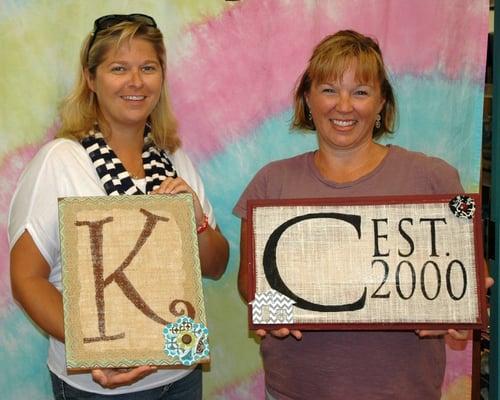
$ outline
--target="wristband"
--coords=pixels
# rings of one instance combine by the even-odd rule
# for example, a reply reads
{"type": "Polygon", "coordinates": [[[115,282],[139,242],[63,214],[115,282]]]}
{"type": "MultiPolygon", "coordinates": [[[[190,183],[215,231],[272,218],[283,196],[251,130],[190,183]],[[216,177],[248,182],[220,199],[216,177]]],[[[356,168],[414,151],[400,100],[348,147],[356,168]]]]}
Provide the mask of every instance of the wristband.
{"type": "Polygon", "coordinates": [[[197,234],[201,234],[202,233],[206,230],[207,230],[209,224],[208,223],[208,217],[205,213],[204,216],[203,221],[196,229],[197,234]]]}

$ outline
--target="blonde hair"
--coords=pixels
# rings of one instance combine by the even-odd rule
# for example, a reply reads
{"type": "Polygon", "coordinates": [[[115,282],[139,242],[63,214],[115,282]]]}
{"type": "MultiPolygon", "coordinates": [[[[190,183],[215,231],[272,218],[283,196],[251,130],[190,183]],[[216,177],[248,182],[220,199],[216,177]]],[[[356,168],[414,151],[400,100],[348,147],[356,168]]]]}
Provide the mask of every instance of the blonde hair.
{"type": "Polygon", "coordinates": [[[396,103],[392,87],[389,81],[380,48],[375,40],[352,30],[345,30],[326,37],[315,47],[306,69],[299,79],[294,95],[294,114],[292,122],[292,128],[297,129],[316,130],[312,119],[307,118],[309,110],[304,97],[310,90],[313,82],[323,82],[329,79],[336,81],[340,80],[347,69],[356,62],[356,79],[364,83],[372,82],[380,84],[382,98],[386,99],[381,114],[381,128],[374,127],[372,136],[375,140],[387,133],[393,133],[396,119],[396,103]]]}
{"type": "MultiPolygon", "coordinates": [[[[88,86],[85,76],[85,70],[94,78],[98,66],[103,62],[107,52],[112,48],[117,49],[125,42],[137,38],[148,41],[154,47],[160,63],[164,77],[166,76],[166,52],[162,34],[160,30],[140,22],[130,21],[124,21],[98,32],[92,44],[92,33],[87,36],[83,43],[80,53],[80,73],[74,88],[61,104],[60,109],[61,127],[55,137],[67,138],[79,141],[88,135],[97,121],[101,122],[100,129],[107,130],[106,125],[101,113],[94,93],[88,86]]],[[[181,142],[177,132],[177,122],[173,114],[169,96],[166,85],[166,79],[164,79],[158,103],[149,116],[149,123],[151,130],[151,137],[155,145],[172,153],[180,146],[181,142]]]]}

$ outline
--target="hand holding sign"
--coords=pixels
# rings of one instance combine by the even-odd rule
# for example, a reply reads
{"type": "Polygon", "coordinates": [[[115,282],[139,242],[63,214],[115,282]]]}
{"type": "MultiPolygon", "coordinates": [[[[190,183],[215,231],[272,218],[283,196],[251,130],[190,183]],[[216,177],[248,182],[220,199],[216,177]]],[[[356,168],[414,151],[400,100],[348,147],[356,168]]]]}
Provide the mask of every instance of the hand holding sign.
{"type": "MultiPolygon", "coordinates": [[[[466,340],[470,338],[470,330],[461,330],[449,329],[447,330],[416,330],[415,333],[421,337],[425,337],[438,336],[449,334],[454,340],[466,340]]],[[[485,278],[485,289],[487,290],[494,285],[494,279],[489,276],[485,278]]]]}

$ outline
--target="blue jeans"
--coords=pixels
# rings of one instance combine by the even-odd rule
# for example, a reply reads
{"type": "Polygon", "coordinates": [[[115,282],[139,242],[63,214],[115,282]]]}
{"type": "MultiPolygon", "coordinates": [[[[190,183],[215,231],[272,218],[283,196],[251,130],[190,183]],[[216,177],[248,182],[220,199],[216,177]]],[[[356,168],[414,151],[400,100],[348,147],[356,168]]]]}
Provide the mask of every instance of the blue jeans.
{"type": "Polygon", "coordinates": [[[125,394],[113,395],[105,395],[83,391],[75,388],[66,383],[51,372],[51,376],[54,398],[56,400],[202,400],[202,370],[199,365],[191,373],[179,380],[169,384],[153,389],[125,394]]]}

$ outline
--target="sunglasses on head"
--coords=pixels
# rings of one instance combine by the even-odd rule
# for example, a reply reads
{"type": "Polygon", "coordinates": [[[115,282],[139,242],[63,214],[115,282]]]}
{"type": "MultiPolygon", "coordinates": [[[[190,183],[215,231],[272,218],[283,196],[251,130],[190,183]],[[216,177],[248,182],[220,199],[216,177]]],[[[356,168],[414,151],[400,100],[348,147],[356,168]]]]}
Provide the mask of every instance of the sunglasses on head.
{"type": "Polygon", "coordinates": [[[153,18],[147,15],[138,13],[124,15],[126,14],[114,14],[103,16],[99,18],[94,21],[94,28],[92,32],[92,38],[88,47],[88,53],[92,47],[95,40],[97,34],[101,31],[109,28],[120,23],[125,21],[134,22],[138,22],[151,27],[157,28],[157,24],[153,18]]]}

